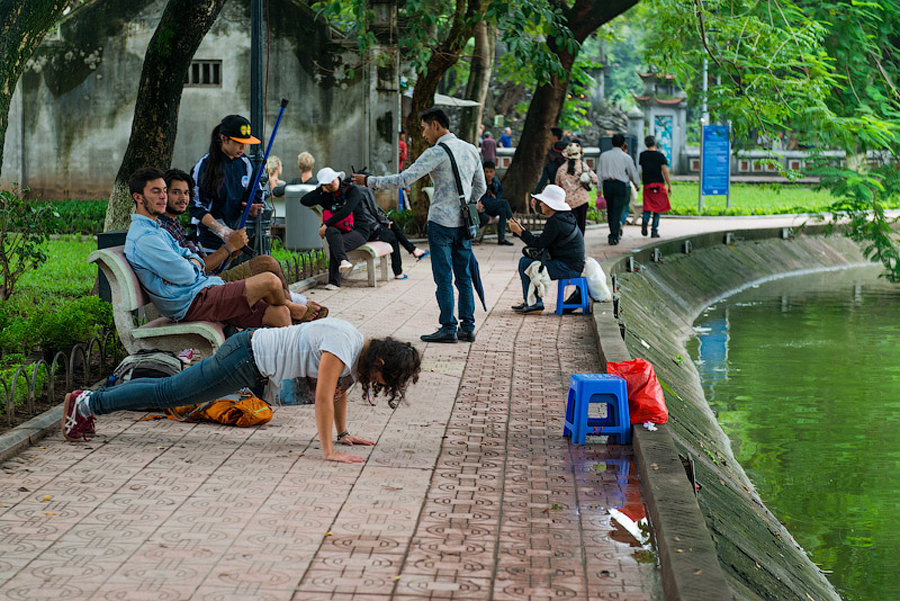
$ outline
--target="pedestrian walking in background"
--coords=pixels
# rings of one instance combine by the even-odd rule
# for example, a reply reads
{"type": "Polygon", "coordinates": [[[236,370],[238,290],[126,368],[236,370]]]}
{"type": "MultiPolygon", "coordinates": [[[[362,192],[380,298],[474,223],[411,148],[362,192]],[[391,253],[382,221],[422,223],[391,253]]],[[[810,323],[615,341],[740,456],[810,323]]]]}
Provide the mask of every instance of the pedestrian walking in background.
{"type": "Polygon", "coordinates": [[[661,213],[668,212],[671,208],[669,198],[672,190],[671,183],[667,166],[668,162],[666,156],[657,150],[655,136],[648,135],[645,139],[646,150],[639,155],[639,162],[642,172],[642,181],[644,185],[643,198],[643,210],[641,232],[643,236],[648,236],[648,224],[651,229],[651,237],[656,238],[660,237],[658,230],[661,213]],[[652,216],[652,224],[649,223],[652,216]]]}
{"type": "Polygon", "coordinates": [[[586,217],[590,200],[590,191],[595,189],[598,184],[598,176],[583,163],[583,149],[578,143],[570,143],[563,152],[564,163],[558,168],[554,183],[565,191],[565,201],[571,208],[577,224],[583,235],[586,228],[586,217]]]}
{"type": "Polygon", "coordinates": [[[612,148],[602,153],[600,157],[600,177],[603,181],[603,195],[607,203],[607,218],[610,230],[608,238],[609,245],[618,245],[621,235],[621,221],[622,213],[629,200],[631,193],[628,183],[633,182],[637,188],[640,188],[634,163],[630,156],[624,151],[625,143],[625,136],[621,134],[615,134],[612,138],[612,148]]]}

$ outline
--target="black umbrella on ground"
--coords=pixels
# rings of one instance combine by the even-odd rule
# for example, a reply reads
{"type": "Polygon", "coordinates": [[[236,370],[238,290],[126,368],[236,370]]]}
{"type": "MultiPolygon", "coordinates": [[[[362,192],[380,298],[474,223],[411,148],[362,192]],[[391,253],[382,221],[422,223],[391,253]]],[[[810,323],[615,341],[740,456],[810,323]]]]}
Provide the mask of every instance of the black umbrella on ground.
{"type": "Polygon", "coordinates": [[[474,253],[472,252],[469,265],[469,268],[473,286],[478,296],[485,311],[487,311],[485,300],[483,284],[481,279],[480,268],[474,253]]]}

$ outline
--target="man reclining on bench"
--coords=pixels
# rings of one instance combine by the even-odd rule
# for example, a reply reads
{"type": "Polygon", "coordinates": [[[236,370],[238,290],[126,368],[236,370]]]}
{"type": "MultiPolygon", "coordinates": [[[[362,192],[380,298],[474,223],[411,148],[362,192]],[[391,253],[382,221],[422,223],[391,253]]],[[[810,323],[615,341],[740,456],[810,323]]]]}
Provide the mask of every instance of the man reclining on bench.
{"type": "Polygon", "coordinates": [[[203,261],[197,254],[179,246],[171,235],[160,227],[157,217],[165,212],[167,203],[167,190],[163,173],[154,168],[144,168],[135,172],[128,183],[136,208],[126,239],[124,252],[135,273],[160,313],[173,321],[209,321],[220,322],[242,328],[265,326],[274,327],[288,326],[295,321],[304,321],[307,311],[305,306],[294,303],[286,298],[281,282],[276,275],[268,272],[255,275],[243,280],[227,283],[218,277],[206,275],[203,261]]]}
{"type": "MultiPolygon", "coordinates": [[[[179,245],[200,256],[204,263],[206,275],[212,274],[224,262],[235,255],[234,249],[239,249],[248,244],[248,240],[245,229],[231,231],[222,247],[209,254],[202,251],[199,246],[189,239],[178,217],[185,213],[195,192],[195,184],[191,175],[179,169],[170,169],[164,173],[168,197],[166,211],[157,217],[161,227],[170,233],[179,245]]],[[[276,275],[281,282],[286,298],[298,304],[307,306],[308,311],[303,321],[327,317],[328,309],[307,299],[304,295],[290,291],[280,264],[270,255],[261,254],[216,275],[226,282],[238,281],[261,273],[270,272],[276,275]]]]}

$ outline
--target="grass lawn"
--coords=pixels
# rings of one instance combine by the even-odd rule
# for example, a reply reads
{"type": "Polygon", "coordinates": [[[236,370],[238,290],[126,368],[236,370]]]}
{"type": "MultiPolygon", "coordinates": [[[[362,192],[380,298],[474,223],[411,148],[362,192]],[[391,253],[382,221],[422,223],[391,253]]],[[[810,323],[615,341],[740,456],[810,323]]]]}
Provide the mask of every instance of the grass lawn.
{"type": "Polygon", "coordinates": [[[96,249],[96,240],[91,236],[85,236],[82,242],[78,236],[48,241],[44,251],[49,259],[37,270],[27,272],[20,280],[15,291],[23,296],[58,296],[77,297],[89,294],[93,287],[97,272],[97,265],[87,263],[87,256],[96,249]]]}
{"type": "MultiPolygon", "coordinates": [[[[787,184],[731,184],[731,207],[726,209],[726,196],[706,196],[702,212],[698,211],[698,194],[699,184],[695,182],[673,182],[672,207],[671,215],[729,216],[785,214],[827,211],[830,206],[836,199],[826,190],[815,190],[806,186],[787,184]]],[[[894,200],[886,204],[886,208],[900,208],[900,201],[894,200]]]]}

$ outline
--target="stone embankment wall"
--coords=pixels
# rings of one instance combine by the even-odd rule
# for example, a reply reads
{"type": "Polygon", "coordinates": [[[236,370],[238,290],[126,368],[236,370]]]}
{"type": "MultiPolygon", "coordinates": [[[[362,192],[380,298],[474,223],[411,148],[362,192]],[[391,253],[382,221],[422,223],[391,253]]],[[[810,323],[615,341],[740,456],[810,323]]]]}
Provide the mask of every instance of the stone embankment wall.
{"type": "MultiPolygon", "coordinates": [[[[605,266],[616,282],[620,328],[624,327],[625,346],[629,356],[645,358],[653,364],[665,391],[670,420],[663,432],[672,437],[679,456],[692,459],[696,480],[703,486],[696,498],[728,586],[736,599],[801,599],[806,601],[839,598],[833,588],[775,516],[766,508],[741,466],[734,459],[727,439],[705,399],[699,377],[684,344],[693,334],[692,324],[703,309],[723,297],[758,281],[795,273],[842,268],[867,263],[856,244],[841,235],[823,236],[810,228],[804,233],[770,230],[739,232],[725,244],[725,234],[711,234],[691,239],[691,254],[685,254],[684,239],[658,245],[659,261],[655,260],[652,246],[605,266]]],[[[680,563],[685,544],[669,534],[660,544],[664,576],[677,580],[665,562],[680,563]]],[[[601,351],[608,360],[623,360],[612,348],[601,340],[601,351]]],[[[654,488],[654,464],[645,477],[645,488],[654,488]]],[[[636,452],[641,456],[640,444],[654,434],[636,438],[636,452]]],[[[681,575],[683,582],[690,582],[691,572],[681,575]]],[[[602,318],[596,318],[603,338],[602,318]]],[[[665,510],[665,499],[655,501],[665,510]]]]}

